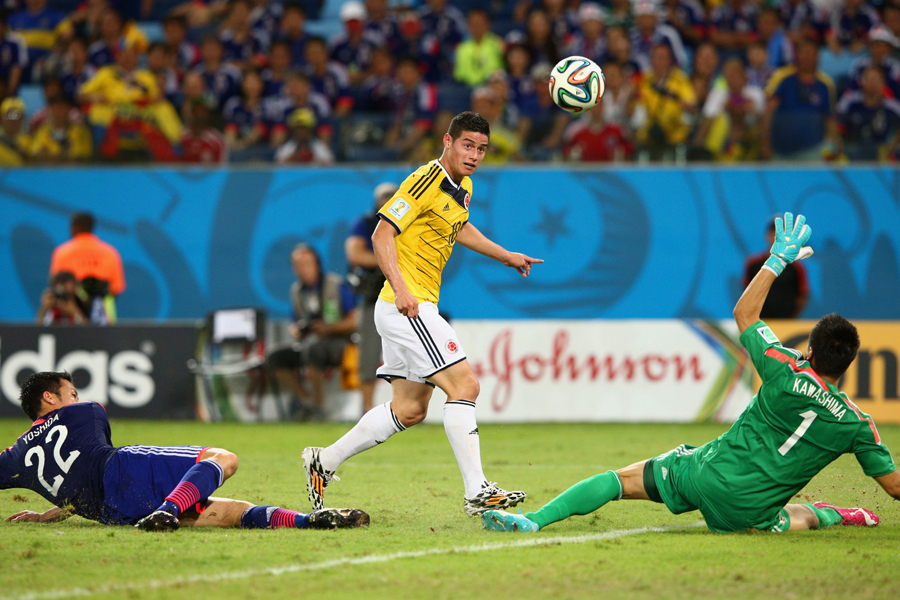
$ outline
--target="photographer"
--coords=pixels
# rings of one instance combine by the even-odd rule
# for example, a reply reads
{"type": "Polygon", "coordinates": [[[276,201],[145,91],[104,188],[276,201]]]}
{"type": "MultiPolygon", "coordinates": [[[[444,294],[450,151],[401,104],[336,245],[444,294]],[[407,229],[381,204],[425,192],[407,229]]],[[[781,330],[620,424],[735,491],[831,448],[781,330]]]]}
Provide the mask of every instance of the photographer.
{"type": "Polygon", "coordinates": [[[374,313],[375,304],[386,280],[378,265],[373,249],[371,238],[379,220],[375,213],[396,193],[398,188],[396,184],[384,182],[378,185],[374,191],[374,209],[360,218],[351,228],[351,232],[345,243],[345,251],[348,264],[352,270],[348,277],[356,292],[362,299],[357,330],[359,338],[359,374],[360,386],[363,398],[363,414],[372,408],[377,369],[381,361],[381,339],[375,328],[374,313]]]}
{"type": "Polygon", "coordinates": [[[88,322],[88,312],[78,293],[78,281],[70,271],[62,271],[51,277],[50,286],[42,295],[41,304],[36,319],[37,325],[82,325],[88,322]]]}
{"type": "Polygon", "coordinates": [[[341,276],[331,273],[322,274],[320,257],[308,244],[297,244],[291,255],[291,265],[298,280],[291,285],[290,295],[295,321],[290,327],[291,335],[297,340],[289,346],[276,351],[269,355],[267,362],[277,381],[292,391],[299,401],[305,417],[320,418],[323,402],[324,370],[341,365],[345,348],[356,326],[355,299],[349,286],[341,276]],[[312,386],[312,406],[308,402],[309,395],[301,377],[301,368],[312,386]]]}

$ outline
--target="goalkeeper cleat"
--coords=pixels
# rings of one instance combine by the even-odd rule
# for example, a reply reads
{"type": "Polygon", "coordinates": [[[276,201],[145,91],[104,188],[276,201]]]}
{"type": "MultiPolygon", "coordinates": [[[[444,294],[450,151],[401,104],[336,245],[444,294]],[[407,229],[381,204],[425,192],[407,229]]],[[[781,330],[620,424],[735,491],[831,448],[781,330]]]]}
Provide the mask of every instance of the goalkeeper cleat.
{"type": "Polygon", "coordinates": [[[321,447],[306,447],[302,454],[307,481],[308,497],[312,505],[314,510],[320,510],[324,508],[324,493],[329,484],[333,480],[340,480],[334,474],[334,472],[325,470],[319,459],[319,455],[322,449],[321,447]]]}
{"type": "Polygon", "coordinates": [[[538,524],[528,519],[524,515],[518,514],[514,514],[497,510],[490,510],[481,515],[483,528],[487,530],[514,532],[537,532],[540,528],[538,524]]]}
{"type": "Polygon", "coordinates": [[[823,502],[814,502],[815,508],[830,508],[836,511],[842,518],[842,525],[853,525],[858,526],[873,527],[877,526],[880,520],[878,516],[866,509],[857,507],[851,508],[842,508],[823,502]]]}
{"type": "Polygon", "coordinates": [[[135,527],[144,531],[154,531],[171,532],[177,530],[180,525],[176,516],[167,510],[157,510],[149,515],[139,520],[135,525],[135,527]]]}
{"type": "Polygon", "coordinates": [[[320,509],[312,512],[309,516],[309,528],[314,529],[338,529],[349,528],[368,527],[370,523],[370,516],[365,512],[358,509],[320,509]]]}
{"type": "Polygon", "coordinates": [[[504,490],[492,482],[485,482],[482,486],[482,490],[473,498],[464,498],[464,510],[468,516],[477,516],[489,510],[498,509],[505,509],[516,505],[525,499],[526,493],[522,491],[508,491],[504,490]]]}

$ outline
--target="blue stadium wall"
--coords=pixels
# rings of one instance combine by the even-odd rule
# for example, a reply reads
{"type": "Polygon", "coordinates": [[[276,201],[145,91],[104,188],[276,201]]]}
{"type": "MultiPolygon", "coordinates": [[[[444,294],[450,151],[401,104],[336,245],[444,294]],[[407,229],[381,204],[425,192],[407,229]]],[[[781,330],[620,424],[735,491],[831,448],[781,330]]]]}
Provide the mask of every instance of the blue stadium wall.
{"type": "MultiPolygon", "coordinates": [[[[526,281],[508,268],[458,247],[444,273],[442,309],[456,318],[728,318],[741,289],[741,272],[745,256],[765,249],[764,230],[772,214],[787,210],[809,216],[816,255],[808,262],[812,298],[803,315],[811,318],[832,310],[860,319],[900,319],[900,171],[894,168],[662,168],[582,169],[523,166],[480,170],[475,177],[470,221],[502,245],[546,260],[526,281]]],[[[258,169],[94,168],[0,170],[0,280],[3,284],[0,321],[31,321],[46,281],[52,249],[67,239],[70,213],[87,209],[98,217],[97,234],[117,247],[124,258],[128,288],[118,301],[121,318],[162,319],[201,317],[214,308],[247,305],[265,307],[273,317],[289,315],[287,289],[293,277],[288,260],[290,249],[302,239],[319,249],[328,270],[345,272],[343,242],[353,221],[370,207],[372,190],[381,181],[402,181],[410,166],[318,169],[258,169]]]]}

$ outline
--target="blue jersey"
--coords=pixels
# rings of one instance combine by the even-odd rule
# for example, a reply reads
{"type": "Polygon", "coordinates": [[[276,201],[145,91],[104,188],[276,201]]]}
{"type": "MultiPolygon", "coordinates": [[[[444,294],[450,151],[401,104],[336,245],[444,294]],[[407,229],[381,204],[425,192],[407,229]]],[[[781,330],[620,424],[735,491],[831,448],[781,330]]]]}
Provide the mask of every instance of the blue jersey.
{"type": "Polygon", "coordinates": [[[34,491],[58,507],[72,506],[76,514],[92,520],[99,520],[104,499],[103,475],[107,463],[116,452],[111,442],[110,425],[104,408],[99,403],[83,402],[66,406],[50,413],[35,421],[30,430],[20,436],[15,444],[0,454],[0,489],[23,488],[34,491]]]}

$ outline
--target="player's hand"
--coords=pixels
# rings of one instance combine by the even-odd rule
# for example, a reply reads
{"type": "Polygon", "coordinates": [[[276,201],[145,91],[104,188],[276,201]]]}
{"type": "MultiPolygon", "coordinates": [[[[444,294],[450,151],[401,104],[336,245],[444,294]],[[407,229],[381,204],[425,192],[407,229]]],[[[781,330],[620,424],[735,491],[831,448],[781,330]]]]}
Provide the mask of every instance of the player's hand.
{"type": "Polygon", "coordinates": [[[412,319],[417,318],[419,311],[419,302],[408,290],[404,289],[395,294],[395,305],[400,313],[412,319]]]}
{"type": "Polygon", "coordinates": [[[779,276],[788,264],[808,257],[813,254],[812,248],[805,246],[811,235],[811,228],[805,223],[806,219],[803,215],[798,215],[796,221],[792,213],[786,212],[783,218],[776,218],[775,223],[776,230],[774,243],[770,251],[771,255],[765,264],[779,276]]]}
{"type": "Polygon", "coordinates": [[[26,510],[12,515],[4,520],[10,522],[43,522],[43,514],[26,510]]]}
{"type": "Polygon", "coordinates": [[[523,277],[528,277],[532,265],[538,263],[544,263],[543,259],[532,258],[523,254],[519,253],[510,252],[508,258],[502,262],[504,265],[515,268],[523,277]]]}

